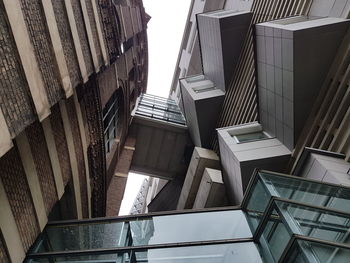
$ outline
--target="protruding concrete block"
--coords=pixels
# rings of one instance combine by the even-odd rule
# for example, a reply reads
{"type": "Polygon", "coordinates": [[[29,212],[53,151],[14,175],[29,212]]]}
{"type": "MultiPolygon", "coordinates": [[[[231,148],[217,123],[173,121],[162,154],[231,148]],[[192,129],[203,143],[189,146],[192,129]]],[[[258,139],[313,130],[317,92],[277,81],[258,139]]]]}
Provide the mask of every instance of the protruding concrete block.
{"type": "Polygon", "coordinates": [[[265,131],[278,138],[289,150],[293,150],[304,126],[308,115],[316,98],[342,41],[349,27],[350,20],[331,17],[314,17],[298,16],[262,23],[256,25],[256,42],[259,104],[260,121],[265,131]],[[270,30],[274,30],[271,36],[270,30]]]}
{"type": "Polygon", "coordinates": [[[203,173],[206,168],[220,169],[220,163],[219,158],[217,154],[211,150],[206,149],[197,147],[195,147],[188,170],[186,176],[184,184],[181,192],[177,207],[177,209],[190,209],[193,207],[196,196],[202,179],[203,173]]]}
{"type": "Polygon", "coordinates": [[[210,147],[210,138],[214,135],[217,121],[224,99],[225,93],[214,85],[215,84],[204,75],[196,75],[198,76],[193,76],[180,80],[180,84],[182,95],[184,110],[190,134],[195,146],[202,147],[210,147]]]}
{"type": "Polygon", "coordinates": [[[225,206],[227,202],[226,195],[225,186],[223,180],[221,171],[219,170],[209,168],[205,168],[201,182],[199,188],[194,204],[193,208],[205,208],[225,206]]]}
{"type": "Polygon", "coordinates": [[[289,160],[291,153],[280,141],[264,131],[258,122],[218,129],[218,135],[221,161],[222,165],[223,177],[225,184],[228,199],[232,205],[237,205],[241,203],[245,191],[255,168],[263,169],[280,172],[283,172],[286,165],[289,160]]]}
{"type": "Polygon", "coordinates": [[[203,71],[218,87],[224,91],[231,80],[233,72],[237,66],[242,47],[248,31],[252,17],[252,13],[247,11],[223,10],[210,12],[197,15],[198,28],[199,34],[203,67],[203,71]]]}

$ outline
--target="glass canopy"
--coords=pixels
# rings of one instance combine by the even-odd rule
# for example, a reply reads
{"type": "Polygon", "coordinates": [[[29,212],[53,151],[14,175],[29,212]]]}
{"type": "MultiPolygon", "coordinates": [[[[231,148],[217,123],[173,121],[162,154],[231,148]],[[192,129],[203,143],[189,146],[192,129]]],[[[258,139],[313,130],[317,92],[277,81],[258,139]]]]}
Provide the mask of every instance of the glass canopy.
{"type": "Polygon", "coordinates": [[[43,233],[30,253],[26,262],[162,262],[229,262],[234,258],[244,258],[248,250],[254,260],[245,262],[262,262],[256,246],[253,241],[250,229],[244,213],[240,210],[229,210],[219,211],[163,214],[163,215],[120,218],[91,221],[72,221],[61,223],[50,223],[45,229],[43,233]]]}
{"type": "Polygon", "coordinates": [[[331,263],[349,262],[350,252],[350,189],[342,186],[323,183],[292,176],[257,170],[251,180],[241,207],[232,207],[215,209],[179,211],[123,217],[82,220],[49,223],[28,254],[25,262],[29,263],[77,262],[133,263],[137,262],[188,263],[227,263],[232,262],[249,263],[272,262],[305,263],[331,263]]]}
{"type": "Polygon", "coordinates": [[[256,171],[242,204],[242,210],[245,211],[252,231],[255,242],[259,244],[260,250],[265,262],[344,262],[344,255],[350,255],[350,213],[350,188],[309,180],[303,178],[264,171],[256,171]]]}

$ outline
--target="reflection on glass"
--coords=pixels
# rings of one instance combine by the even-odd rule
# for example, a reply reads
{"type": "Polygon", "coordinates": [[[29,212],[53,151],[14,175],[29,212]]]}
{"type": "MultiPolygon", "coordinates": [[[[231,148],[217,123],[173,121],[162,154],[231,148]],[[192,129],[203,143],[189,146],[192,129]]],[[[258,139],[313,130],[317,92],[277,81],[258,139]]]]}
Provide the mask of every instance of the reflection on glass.
{"type": "Polygon", "coordinates": [[[183,242],[204,241],[239,238],[246,238],[253,237],[243,212],[239,210],[230,211],[225,211],[198,213],[181,214],[168,216],[158,216],[126,222],[105,222],[90,224],[82,224],[55,226],[51,226],[47,227],[43,236],[43,240],[34,251],[39,252],[76,250],[120,247],[183,242]]]}
{"type": "Polygon", "coordinates": [[[270,198],[274,196],[297,201],[316,206],[332,208],[347,212],[350,212],[350,189],[343,187],[330,185],[318,182],[303,180],[297,177],[285,176],[264,172],[258,172],[256,181],[247,195],[246,207],[242,208],[251,214],[251,211],[256,211],[256,214],[263,213],[270,198]]]}
{"type": "Polygon", "coordinates": [[[28,260],[24,263],[41,263],[62,262],[97,263],[95,262],[104,263],[167,263],[230,263],[234,262],[245,263],[262,263],[262,261],[256,246],[253,242],[247,242],[245,243],[236,243],[217,245],[196,246],[180,247],[157,249],[152,249],[127,253],[115,254],[72,256],[58,257],[54,256],[49,259],[48,258],[28,260]]]}
{"type": "Polygon", "coordinates": [[[256,183],[252,188],[249,194],[249,198],[246,209],[247,213],[247,218],[253,233],[255,233],[255,231],[262,218],[264,212],[270,200],[271,196],[270,192],[269,192],[263,184],[262,180],[259,177],[256,183]]]}
{"type": "Polygon", "coordinates": [[[350,254],[350,248],[344,248],[335,246],[328,244],[324,244],[316,242],[301,240],[297,240],[293,245],[291,249],[291,253],[289,255],[286,259],[286,263],[302,263],[306,262],[329,263],[342,263],[349,262],[350,254]]]}
{"type": "Polygon", "coordinates": [[[251,237],[252,235],[243,212],[239,210],[234,211],[226,211],[202,213],[194,213],[177,215],[163,216],[159,216],[148,219],[130,222],[133,245],[142,245],[199,241],[203,241],[224,239],[243,238],[251,237]]]}
{"type": "Polygon", "coordinates": [[[91,255],[71,256],[54,256],[49,258],[31,259],[25,261],[25,263],[50,263],[54,262],[71,263],[75,262],[80,263],[130,263],[130,254],[132,253],[123,253],[117,254],[112,254],[91,255]]]}
{"type": "Polygon", "coordinates": [[[247,263],[258,263],[262,262],[256,246],[252,241],[248,243],[239,243],[219,245],[198,246],[177,248],[155,249],[150,250],[146,253],[140,253],[136,252],[136,262],[163,263],[174,263],[172,262],[181,263],[230,263],[234,262],[247,263]]]}
{"type": "Polygon", "coordinates": [[[47,227],[45,231],[44,240],[38,247],[38,251],[54,251],[75,250],[90,249],[105,248],[126,246],[127,240],[128,223],[120,222],[109,223],[107,222],[102,224],[89,224],[67,225],[56,227],[47,227]]]}
{"type": "Polygon", "coordinates": [[[267,187],[270,187],[272,195],[276,196],[276,195],[287,199],[296,200],[303,203],[310,204],[323,207],[327,207],[337,209],[348,212],[350,212],[350,189],[339,186],[335,186],[317,182],[302,180],[296,176],[295,178],[291,177],[280,176],[272,174],[266,173],[261,172],[260,175],[267,187]],[[276,194],[272,193],[274,190],[276,194]]]}
{"type": "Polygon", "coordinates": [[[269,216],[269,217],[259,241],[263,248],[262,251],[267,263],[269,260],[271,254],[273,258],[277,263],[288,243],[290,239],[292,234],[288,230],[284,224],[276,210],[274,210],[269,216]]]}
{"type": "Polygon", "coordinates": [[[300,204],[289,202],[291,201],[274,200],[271,207],[267,213],[267,219],[261,222],[261,226],[262,232],[259,241],[263,255],[267,262],[273,261],[278,262],[280,257],[290,241],[293,234],[307,236],[314,238],[340,243],[349,243],[350,215],[317,207],[310,207],[300,204]]]}
{"type": "Polygon", "coordinates": [[[350,215],[342,214],[325,210],[326,209],[308,207],[296,204],[293,204],[281,201],[275,201],[277,206],[279,207],[280,211],[284,211],[287,213],[286,220],[293,220],[292,224],[298,227],[303,235],[325,240],[341,243],[349,243],[350,215]]]}

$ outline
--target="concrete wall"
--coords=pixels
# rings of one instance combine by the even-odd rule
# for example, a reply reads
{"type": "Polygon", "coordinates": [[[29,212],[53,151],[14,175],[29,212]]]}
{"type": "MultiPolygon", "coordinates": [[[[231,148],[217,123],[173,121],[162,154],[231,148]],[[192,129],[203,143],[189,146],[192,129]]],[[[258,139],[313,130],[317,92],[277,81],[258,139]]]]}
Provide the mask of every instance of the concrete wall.
{"type": "Polygon", "coordinates": [[[225,206],[227,201],[226,194],[225,186],[223,181],[222,174],[220,170],[211,169],[209,168],[205,168],[203,175],[195,201],[193,207],[194,209],[205,208],[225,206]]]}

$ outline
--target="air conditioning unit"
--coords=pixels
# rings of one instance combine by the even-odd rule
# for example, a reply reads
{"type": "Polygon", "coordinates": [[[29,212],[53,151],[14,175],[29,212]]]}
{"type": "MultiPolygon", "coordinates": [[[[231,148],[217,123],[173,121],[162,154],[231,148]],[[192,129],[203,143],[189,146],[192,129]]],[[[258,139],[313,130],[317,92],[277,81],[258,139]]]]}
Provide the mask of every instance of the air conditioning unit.
{"type": "Polygon", "coordinates": [[[210,148],[210,139],[215,133],[216,124],[225,95],[223,91],[217,88],[215,84],[204,75],[198,75],[196,76],[192,76],[184,79],[180,79],[180,85],[182,97],[182,105],[191,137],[195,145],[199,147],[210,148]]]}
{"type": "Polygon", "coordinates": [[[263,130],[262,126],[258,122],[245,124],[217,129],[218,135],[221,161],[223,173],[223,179],[225,184],[228,197],[231,203],[236,205],[240,204],[253,172],[256,168],[279,172],[282,172],[290,158],[291,154],[290,150],[285,147],[279,140],[263,130]]]}

